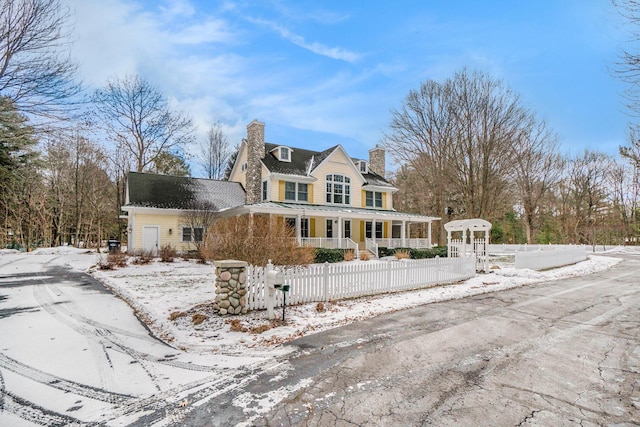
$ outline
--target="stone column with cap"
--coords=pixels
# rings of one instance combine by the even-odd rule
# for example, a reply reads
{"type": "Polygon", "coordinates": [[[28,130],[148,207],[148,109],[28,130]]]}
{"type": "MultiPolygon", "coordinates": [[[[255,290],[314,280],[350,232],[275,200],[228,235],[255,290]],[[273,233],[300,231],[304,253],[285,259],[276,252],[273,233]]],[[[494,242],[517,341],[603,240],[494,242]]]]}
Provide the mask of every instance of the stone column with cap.
{"type": "Polygon", "coordinates": [[[247,262],[234,260],[223,260],[214,262],[216,278],[214,308],[221,315],[236,314],[242,314],[247,313],[248,309],[247,301],[246,276],[246,272],[247,262]]]}

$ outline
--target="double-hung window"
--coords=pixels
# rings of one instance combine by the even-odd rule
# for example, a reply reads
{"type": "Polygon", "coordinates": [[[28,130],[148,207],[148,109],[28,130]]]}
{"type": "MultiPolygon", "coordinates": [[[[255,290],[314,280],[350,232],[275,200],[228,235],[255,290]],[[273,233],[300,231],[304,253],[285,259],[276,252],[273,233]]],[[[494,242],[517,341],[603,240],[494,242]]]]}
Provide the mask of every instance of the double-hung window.
{"type": "Polygon", "coordinates": [[[326,202],[333,204],[343,204],[350,205],[350,178],[339,174],[330,174],[326,176],[326,202]]]}
{"type": "Polygon", "coordinates": [[[285,182],[285,187],[284,189],[285,193],[284,197],[286,201],[299,201],[308,202],[308,184],[304,183],[289,182],[285,182]]]}
{"type": "Polygon", "coordinates": [[[383,193],[379,192],[366,191],[365,194],[365,206],[370,207],[382,208],[383,193]]]}
{"type": "Polygon", "coordinates": [[[182,227],[182,242],[203,242],[204,231],[204,227],[182,227]]]}

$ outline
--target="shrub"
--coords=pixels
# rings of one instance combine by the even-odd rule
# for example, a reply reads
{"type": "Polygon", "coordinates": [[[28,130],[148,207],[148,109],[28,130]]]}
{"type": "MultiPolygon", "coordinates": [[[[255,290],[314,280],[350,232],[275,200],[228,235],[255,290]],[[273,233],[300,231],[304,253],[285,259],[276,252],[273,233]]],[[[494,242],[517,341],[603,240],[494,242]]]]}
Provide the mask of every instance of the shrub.
{"type": "Polygon", "coordinates": [[[366,251],[364,251],[360,253],[360,260],[364,261],[368,261],[371,259],[371,255],[370,252],[366,251]]]}
{"type": "Polygon", "coordinates": [[[142,251],[137,254],[133,260],[134,265],[135,264],[141,264],[139,265],[149,264],[154,258],[154,254],[150,251],[142,251]]]}
{"type": "Polygon", "coordinates": [[[395,257],[398,259],[409,259],[411,256],[411,254],[409,250],[399,249],[395,251],[395,257]]]}
{"type": "Polygon", "coordinates": [[[210,260],[231,259],[242,260],[254,265],[266,265],[270,258],[274,264],[288,266],[309,264],[313,262],[315,253],[314,248],[306,247],[299,247],[295,238],[295,231],[286,225],[282,219],[259,215],[254,215],[252,219],[247,215],[237,217],[223,218],[216,220],[208,231],[201,251],[204,259],[210,260]]]}
{"type": "Polygon", "coordinates": [[[355,251],[351,249],[348,249],[344,250],[344,260],[347,261],[351,261],[355,259],[355,251]]]}
{"type": "Polygon", "coordinates": [[[315,248],[315,263],[323,263],[327,262],[332,263],[340,262],[344,260],[344,251],[340,249],[315,248]]]}
{"type": "Polygon", "coordinates": [[[113,270],[111,269],[126,267],[127,263],[127,255],[121,252],[113,252],[115,253],[110,253],[106,256],[106,260],[101,253],[98,263],[98,267],[103,270],[113,270]]]}
{"type": "Polygon", "coordinates": [[[411,258],[416,259],[435,258],[436,256],[443,257],[447,256],[447,246],[438,246],[428,249],[411,249],[411,258]]]}
{"type": "Polygon", "coordinates": [[[176,257],[177,257],[177,253],[175,249],[169,244],[165,244],[160,248],[159,255],[162,262],[173,262],[176,257]]]}

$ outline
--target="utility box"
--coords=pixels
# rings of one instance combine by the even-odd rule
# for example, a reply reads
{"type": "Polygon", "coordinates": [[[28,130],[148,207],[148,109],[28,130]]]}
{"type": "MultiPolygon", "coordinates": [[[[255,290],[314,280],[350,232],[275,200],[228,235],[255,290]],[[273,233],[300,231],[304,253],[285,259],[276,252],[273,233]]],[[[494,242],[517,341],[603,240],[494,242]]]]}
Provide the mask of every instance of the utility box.
{"type": "Polygon", "coordinates": [[[271,270],[266,272],[266,284],[268,288],[275,289],[280,289],[284,284],[285,276],[284,278],[284,273],[275,270],[271,270]]]}

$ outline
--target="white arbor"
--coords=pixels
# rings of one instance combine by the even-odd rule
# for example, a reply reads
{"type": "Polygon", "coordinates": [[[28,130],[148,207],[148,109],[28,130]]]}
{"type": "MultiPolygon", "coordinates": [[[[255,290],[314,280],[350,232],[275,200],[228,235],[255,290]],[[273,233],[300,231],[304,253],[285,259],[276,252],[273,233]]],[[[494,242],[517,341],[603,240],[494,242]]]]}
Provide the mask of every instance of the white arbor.
{"type": "Polygon", "coordinates": [[[488,265],[487,246],[489,242],[489,233],[493,224],[483,219],[467,219],[465,220],[455,220],[447,223],[443,226],[447,232],[448,257],[466,257],[474,254],[476,258],[476,271],[488,272],[488,265]],[[461,238],[453,238],[453,233],[461,233],[461,238]],[[480,237],[476,237],[476,233],[485,233],[480,237]]]}

